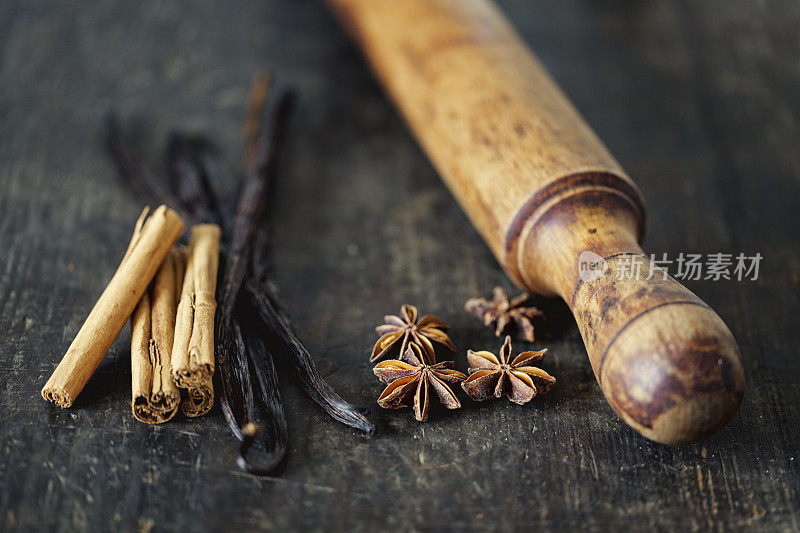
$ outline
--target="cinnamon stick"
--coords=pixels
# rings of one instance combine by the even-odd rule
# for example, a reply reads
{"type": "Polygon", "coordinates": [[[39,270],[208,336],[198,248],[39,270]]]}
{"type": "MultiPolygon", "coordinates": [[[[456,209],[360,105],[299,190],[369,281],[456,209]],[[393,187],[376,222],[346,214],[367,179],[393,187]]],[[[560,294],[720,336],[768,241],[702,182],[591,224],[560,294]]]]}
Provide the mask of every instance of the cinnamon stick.
{"type": "Polygon", "coordinates": [[[183,231],[183,224],[176,212],[162,205],[147,218],[147,209],[141,214],[127,251],[113,277],[93,308],[59,364],[41,392],[43,398],[65,408],[70,407],[102,360],[154,277],[162,261],[183,231]]]}
{"type": "Polygon", "coordinates": [[[171,369],[170,358],[174,337],[177,298],[176,281],[179,276],[175,268],[180,266],[180,252],[172,250],[165,258],[148,293],[144,295],[134,311],[131,324],[132,392],[132,410],[135,417],[140,421],[153,424],[162,423],[170,419],[176,414],[180,401],[180,392],[173,382],[171,369]]]}
{"type": "Polygon", "coordinates": [[[185,392],[181,405],[181,409],[186,416],[193,417],[198,417],[204,415],[210,411],[213,406],[214,400],[214,393],[212,379],[209,378],[207,381],[188,387],[185,392]]]}
{"type": "MultiPolygon", "coordinates": [[[[192,228],[192,237],[177,317],[172,358],[173,378],[179,387],[187,389],[209,388],[214,370],[214,317],[216,309],[215,297],[221,233],[219,226],[212,224],[198,224],[192,228]]],[[[213,404],[213,390],[210,398],[213,404]]]]}
{"type": "Polygon", "coordinates": [[[175,274],[175,298],[176,306],[180,301],[182,288],[187,267],[189,252],[188,247],[177,244],[173,249],[173,255],[175,274]]]}

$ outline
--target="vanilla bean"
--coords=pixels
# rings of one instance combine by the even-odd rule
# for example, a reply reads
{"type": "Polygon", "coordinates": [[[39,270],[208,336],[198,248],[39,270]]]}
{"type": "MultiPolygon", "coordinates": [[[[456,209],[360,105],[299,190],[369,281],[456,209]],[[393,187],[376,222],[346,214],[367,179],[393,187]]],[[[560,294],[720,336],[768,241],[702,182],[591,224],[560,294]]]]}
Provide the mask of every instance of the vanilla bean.
{"type": "Polygon", "coordinates": [[[291,103],[291,93],[285,93],[278,101],[269,121],[269,135],[262,138],[257,160],[243,189],[232,230],[223,276],[216,319],[218,352],[222,357],[219,362],[221,368],[227,365],[231,356],[236,358],[231,361],[236,369],[241,369],[243,355],[249,356],[255,370],[262,394],[261,399],[268,412],[275,437],[264,445],[268,460],[264,466],[255,467],[248,462],[247,453],[253,444],[256,434],[251,422],[253,414],[252,391],[248,374],[247,385],[250,390],[250,396],[238,394],[232,388],[236,374],[231,371],[223,383],[221,399],[228,423],[242,442],[238,463],[240,467],[249,472],[262,474],[272,471],[283,461],[288,433],[281,399],[277,392],[277,381],[271,358],[265,346],[251,338],[249,347],[243,338],[238,316],[247,315],[236,311],[235,307],[240,294],[252,252],[253,240],[257,226],[266,208],[267,192],[272,175],[277,146],[291,103]],[[235,417],[230,396],[244,399],[240,418],[235,417]]]}
{"type": "Polygon", "coordinates": [[[222,387],[220,402],[226,419],[234,434],[241,442],[237,464],[243,470],[253,474],[266,475],[275,471],[283,462],[287,448],[288,434],[282,401],[277,388],[277,380],[271,358],[264,345],[255,342],[248,345],[245,341],[238,318],[234,317],[231,321],[231,333],[229,340],[220,346],[221,351],[219,364],[222,387]],[[248,460],[248,452],[255,443],[259,427],[253,423],[255,412],[254,397],[248,360],[253,364],[260,386],[260,401],[267,411],[273,432],[270,439],[262,446],[266,458],[259,466],[248,460]]]}
{"type": "Polygon", "coordinates": [[[242,443],[239,449],[238,466],[249,473],[264,475],[271,473],[282,463],[287,449],[288,431],[281,398],[277,391],[277,379],[271,357],[267,361],[259,346],[247,345],[243,337],[238,316],[232,316],[229,322],[230,333],[217,341],[217,364],[221,385],[220,402],[227,422],[234,434],[242,443]],[[248,360],[252,363],[259,385],[261,395],[260,400],[266,411],[266,416],[275,436],[271,441],[265,441],[262,446],[266,459],[260,466],[254,466],[247,457],[248,452],[254,443],[258,432],[253,422],[255,415],[254,394],[248,360]],[[267,389],[271,386],[273,390],[268,393],[267,389]],[[270,381],[265,381],[265,375],[270,381]]]}
{"type": "Polygon", "coordinates": [[[228,322],[233,315],[233,308],[248,269],[254,238],[267,206],[269,186],[273,174],[278,148],[294,96],[290,91],[280,95],[267,120],[267,128],[260,136],[256,155],[251,168],[250,176],[245,184],[239,203],[228,250],[228,262],[222,286],[218,316],[218,338],[223,339],[227,332],[228,322]]]}
{"type": "MultiPolygon", "coordinates": [[[[281,306],[269,277],[269,217],[263,216],[255,226],[250,264],[249,275],[245,280],[245,289],[249,294],[253,306],[262,320],[272,331],[290,358],[294,372],[305,392],[333,418],[372,436],[376,427],[364,416],[365,411],[343,400],[318,373],[312,356],[295,334],[290,319],[281,306]]],[[[273,127],[267,129],[267,134],[255,135],[250,131],[247,137],[247,144],[252,150],[248,149],[246,153],[251,154],[253,161],[246,161],[247,165],[253,164],[257,168],[271,158],[270,166],[276,165],[280,138],[275,134],[279,131],[273,127]],[[263,152],[271,143],[273,147],[272,152],[263,152]],[[265,142],[270,138],[275,139],[272,143],[265,142]]],[[[259,103],[259,99],[251,96],[248,108],[259,109],[264,103],[259,103]]],[[[253,119],[248,114],[249,122],[253,119]]]]}
{"type": "Polygon", "coordinates": [[[261,121],[263,117],[266,104],[272,88],[273,77],[267,72],[261,72],[255,76],[252,82],[246,105],[244,122],[243,123],[243,132],[245,151],[245,155],[244,159],[247,169],[254,162],[258,154],[261,132],[261,121]]]}
{"type": "Polygon", "coordinates": [[[279,311],[276,295],[267,282],[268,263],[262,254],[257,262],[253,249],[255,243],[262,250],[268,249],[268,223],[265,216],[271,175],[275,166],[283,124],[291,101],[288,96],[282,96],[268,118],[266,130],[258,136],[257,149],[251,167],[254,173],[245,186],[233,232],[233,242],[229,250],[229,259],[234,262],[224,285],[228,291],[228,302],[221,296],[221,312],[230,316],[230,312],[223,309],[227,304],[231,310],[234,302],[233,289],[246,280],[245,287],[260,318],[273,332],[291,358],[293,368],[305,392],[333,418],[370,435],[374,434],[375,427],[363,414],[361,409],[345,401],[320,377],[310,354],[295,335],[286,314],[279,311]]]}
{"type": "MultiPolygon", "coordinates": [[[[283,462],[288,446],[288,426],[286,421],[284,407],[278,385],[277,376],[271,354],[261,336],[261,324],[252,319],[245,321],[243,328],[243,335],[253,369],[256,375],[260,391],[258,398],[263,408],[269,413],[266,419],[269,425],[269,432],[265,436],[265,440],[268,444],[266,450],[269,460],[266,464],[259,467],[254,466],[247,461],[247,453],[255,442],[258,427],[243,428],[244,436],[240,450],[240,464],[246,471],[256,474],[265,474],[279,467],[283,462]]],[[[253,317],[257,315],[252,308],[244,307],[239,315],[253,317]]]]}
{"type": "Polygon", "coordinates": [[[212,143],[201,137],[194,137],[190,142],[194,161],[202,175],[204,182],[210,192],[212,209],[223,230],[223,241],[227,242],[230,238],[231,224],[234,219],[240,191],[239,182],[232,177],[227,163],[212,143]]]}
{"type": "Polygon", "coordinates": [[[253,367],[257,376],[261,393],[259,397],[263,406],[271,415],[267,418],[271,432],[271,444],[268,450],[269,455],[273,457],[273,467],[278,467],[284,459],[288,448],[288,426],[285,416],[284,404],[278,387],[277,375],[272,357],[265,344],[252,333],[247,336],[253,343],[250,348],[250,353],[253,359],[253,367]]]}
{"type": "Polygon", "coordinates": [[[197,221],[221,223],[211,205],[212,196],[204,182],[204,178],[193,159],[188,140],[183,134],[173,132],[169,137],[167,144],[167,164],[171,180],[172,192],[197,221]]]}
{"type": "Polygon", "coordinates": [[[371,435],[375,434],[375,426],[364,416],[365,411],[343,400],[318,373],[312,357],[294,333],[287,315],[273,304],[275,297],[271,288],[251,278],[247,280],[246,286],[252,302],[260,317],[280,340],[290,356],[295,374],[306,393],[332,417],[341,422],[371,435]]]}
{"type": "Polygon", "coordinates": [[[184,206],[171,194],[151,175],[145,169],[133,152],[128,139],[122,127],[118,116],[113,112],[108,112],[105,118],[105,125],[107,146],[116,164],[121,175],[127,180],[151,202],[164,204],[176,211],[186,223],[192,220],[184,206]]]}
{"type": "Polygon", "coordinates": [[[237,439],[243,440],[244,436],[242,428],[254,419],[254,398],[247,358],[246,350],[237,319],[233,318],[231,322],[231,335],[227,336],[225,341],[217,343],[217,355],[220,380],[222,387],[220,398],[220,404],[227,422],[237,439]]]}

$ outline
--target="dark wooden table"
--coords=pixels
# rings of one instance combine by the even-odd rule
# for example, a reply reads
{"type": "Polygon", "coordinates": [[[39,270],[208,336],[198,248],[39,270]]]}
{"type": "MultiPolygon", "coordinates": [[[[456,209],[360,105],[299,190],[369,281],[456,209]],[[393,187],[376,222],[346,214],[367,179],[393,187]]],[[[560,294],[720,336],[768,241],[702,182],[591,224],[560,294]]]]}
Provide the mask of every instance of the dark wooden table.
{"type": "Polygon", "coordinates": [[[539,300],[550,320],[539,324],[537,346],[551,348],[545,367],[560,380],[553,392],[523,407],[503,402],[470,403],[458,412],[435,411],[427,424],[416,423],[408,411],[382,411],[373,402],[381,390],[367,360],[377,322],[407,302],[451,321],[458,367],[466,368],[465,348],[498,348],[498,340],[461,309],[466,299],[510,284],[433,170],[343,32],[320,0],[256,0],[217,2],[108,2],[4,1],[0,7],[0,530],[325,529],[586,529],[797,530],[800,525],[800,385],[798,298],[800,286],[800,5],[795,2],[720,1],[501,1],[510,17],[584,115],[641,187],[649,205],[647,250],[677,256],[679,252],[763,254],[758,281],[691,281],[686,284],[719,311],[740,342],[749,385],[739,413],[722,432],[702,444],[680,447],[659,446],[637,435],[615,416],[597,387],[576,327],[563,303],[539,300]],[[251,75],[265,66],[302,91],[277,186],[273,220],[277,283],[322,373],[346,399],[370,407],[379,432],[371,440],[329,419],[299,389],[284,363],[279,369],[292,443],[283,475],[263,479],[239,472],[232,461],[235,443],[218,407],[208,416],[148,428],[130,414],[130,375],[127,327],[72,410],[62,410],[42,401],[39,392],[119,261],[143,201],[121,182],[101,143],[102,114],[113,106],[136,125],[135,132],[150,168],[163,174],[163,141],[171,127],[203,132],[217,141],[233,162],[241,160],[241,117],[251,75]]]}

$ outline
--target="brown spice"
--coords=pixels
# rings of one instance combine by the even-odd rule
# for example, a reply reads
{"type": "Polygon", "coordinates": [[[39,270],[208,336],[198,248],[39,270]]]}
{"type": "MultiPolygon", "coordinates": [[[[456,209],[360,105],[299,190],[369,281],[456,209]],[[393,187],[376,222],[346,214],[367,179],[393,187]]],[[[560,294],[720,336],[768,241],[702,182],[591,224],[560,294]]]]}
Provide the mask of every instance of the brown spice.
{"type": "Polygon", "coordinates": [[[150,424],[166,422],[176,414],[180,399],[180,394],[171,377],[170,353],[172,349],[175,326],[176,298],[176,260],[180,253],[173,249],[164,260],[148,293],[145,293],[134,311],[131,322],[132,411],[136,419],[150,424]]]}
{"type": "Polygon", "coordinates": [[[461,407],[459,400],[448,384],[461,382],[466,378],[465,374],[452,369],[453,361],[446,361],[431,365],[425,363],[422,350],[417,344],[411,343],[401,360],[388,360],[377,364],[373,371],[382,381],[389,384],[378,399],[378,403],[382,408],[395,409],[411,405],[413,397],[413,406],[416,420],[427,421],[429,408],[430,388],[434,390],[445,407],[449,409],[455,409],[461,407]]]}
{"type": "Polygon", "coordinates": [[[186,416],[193,417],[201,416],[209,412],[213,406],[214,402],[214,393],[212,380],[208,379],[205,383],[201,383],[192,386],[186,389],[181,404],[181,409],[186,416]]]}
{"type": "Polygon", "coordinates": [[[468,300],[465,304],[465,309],[483,321],[484,325],[494,327],[496,336],[499,337],[508,330],[515,330],[518,338],[531,342],[535,341],[534,328],[532,322],[533,318],[544,316],[543,312],[534,306],[524,307],[523,305],[530,297],[527,293],[523,293],[509,301],[505,291],[499,287],[495,287],[492,300],[488,300],[484,298],[475,298],[468,300]]]}
{"type": "Polygon", "coordinates": [[[372,362],[385,358],[400,341],[400,349],[399,354],[402,356],[406,354],[410,343],[415,343],[424,349],[421,361],[435,362],[435,355],[432,341],[442,344],[450,350],[455,352],[455,347],[446,332],[449,325],[437,317],[430,315],[425,315],[418,322],[418,309],[414,306],[404,304],[401,308],[401,317],[394,315],[388,315],[384,316],[386,324],[377,327],[376,330],[381,336],[374,346],[370,360],[372,362]]]}
{"type": "Polygon", "coordinates": [[[525,404],[538,394],[547,392],[555,383],[556,379],[543,370],[531,365],[542,361],[547,350],[523,352],[511,361],[511,337],[507,335],[498,357],[487,351],[468,351],[467,356],[470,366],[470,376],[462,383],[462,387],[473,400],[482,401],[488,398],[506,396],[514,403],[525,404]]]}
{"type": "Polygon", "coordinates": [[[214,316],[216,308],[215,298],[221,230],[216,224],[197,224],[192,229],[192,238],[178,307],[175,331],[175,341],[171,356],[173,377],[177,385],[182,388],[196,388],[210,382],[214,371],[214,316]]]}
{"type": "Polygon", "coordinates": [[[149,285],[164,258],[183,231],[183,225],[179,216],[171,209],[161,205],[148,219],[146,208],[137,222],[133,237],[126,253],[113,277],[92,310],[61,361],[41,392],[44,399],[53,402],[62,407],[69,407],[81,391],[107,352],[149,285]]]}

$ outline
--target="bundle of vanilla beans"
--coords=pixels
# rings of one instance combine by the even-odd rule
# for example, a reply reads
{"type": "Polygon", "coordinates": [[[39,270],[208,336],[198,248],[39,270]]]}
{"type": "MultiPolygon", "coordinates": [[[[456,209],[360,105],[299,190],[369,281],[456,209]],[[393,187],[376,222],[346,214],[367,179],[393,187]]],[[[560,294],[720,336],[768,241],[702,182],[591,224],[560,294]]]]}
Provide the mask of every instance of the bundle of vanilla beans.
{"type": "Polygon", "coordinates": [[[199,416],[213,406],[213,374],[220,385],[220,401],[226,420],[241,444],[237,461],[242,470],[258,474],[270,473],[281,465],[287,449],[288,431],[270,347],[288,357],[304,391],[334,419],[371,435],[375,428],[364,416],[364,411],[342,400],[318,374],[311,356],[296,336],[269,278],[268,208],[270,187],[283,134],[294,99],[291,90],[273,96],[268,76],[257,76],[250,92],[244,123],[246,179],[242,185],[231,176],[223,159],[207,139],[175,133],[170,136],[167,148],[170,181],[165,185],[148,173],[137,158],[116,116],[109,115],[106,125],[108,145],[122,175],[151,201],[162,204],[148,219],[143,212],[121,265],[42,393],[45,398],[67,408],[84,386],[126,321],[131,316],[132,348],[133,413],[138,419],[155,424],[172,418],[179,406],[187,416],[199,416]],[[182,221],[192,224],[191,238],[187,246],[174,245],[184,231],[182,221]],[[252,446],[263,449],[266,456],[256,463],[247,457],[252,446]],[[88,358],[81,355],[88,352],[101,355],[88,358]]]}

